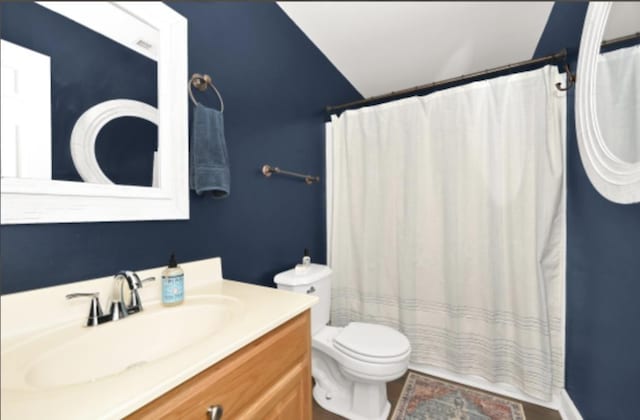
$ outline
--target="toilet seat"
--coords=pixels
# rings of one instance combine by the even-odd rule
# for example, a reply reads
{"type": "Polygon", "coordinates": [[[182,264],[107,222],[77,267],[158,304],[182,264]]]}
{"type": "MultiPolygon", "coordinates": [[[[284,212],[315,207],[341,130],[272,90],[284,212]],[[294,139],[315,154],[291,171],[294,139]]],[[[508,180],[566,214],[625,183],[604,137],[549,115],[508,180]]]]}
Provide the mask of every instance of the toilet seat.
{"type": "Polygon", "coordinates": [[[399,332],[389,327],[375,324],[356,322],[352,322],[342,329],[333,339],[333,343],[336,349],[342,353],[354,359],[368,363],[381,364],[386,364],[393,363],[405,360],[410,352],[410,344],[407,338],[399,332]]]}

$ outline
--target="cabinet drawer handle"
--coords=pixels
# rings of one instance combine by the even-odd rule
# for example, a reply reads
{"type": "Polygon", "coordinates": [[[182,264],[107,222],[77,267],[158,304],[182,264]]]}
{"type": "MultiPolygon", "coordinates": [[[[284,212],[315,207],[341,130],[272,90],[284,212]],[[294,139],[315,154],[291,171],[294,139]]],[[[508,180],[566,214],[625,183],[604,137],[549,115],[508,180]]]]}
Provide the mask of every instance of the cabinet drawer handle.
{"type": "Polygon", "coordinates": [[[209,415],[209,419],[212,420],[218,420],[222,419],[223,409],[224,408],[220,405],[214,405],[209,407],[207,411],[209,415]]]}
{"type": "Polygon", "coordinates": [[[305,292],[308,294],[314,293],[316,290],[314,286],[312,286],[305,292]]]}

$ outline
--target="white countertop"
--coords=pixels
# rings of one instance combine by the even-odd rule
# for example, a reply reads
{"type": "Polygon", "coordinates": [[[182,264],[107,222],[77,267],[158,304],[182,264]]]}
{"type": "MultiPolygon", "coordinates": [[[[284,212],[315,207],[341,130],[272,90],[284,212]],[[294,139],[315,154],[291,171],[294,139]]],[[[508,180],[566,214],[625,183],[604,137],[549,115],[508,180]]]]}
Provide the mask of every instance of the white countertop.
{"type": "MultiPolygon", "coordinates": [[[[12,389],[6,386],[5,373],[2,374],[1,403],[1,419],[114,419],[123,417],[150,402],[254,340],[309,308],[317,302],[317,297],[222,279],[220,259],[216,258],[182,265],[185,271],[186,301],[205,295],[220,295],[239,301],[240,309],[228,324],[210,337],[156,361],[87,383],[68,385],[44,389],[12,389]]],[[[109,277],[23,293],[2,296],[2,372],[5,372],[4,355],[6,350],[38,333],[61,323],[75,322],[81,329],[87,314],[89,302],[83,301],[84,312],[76,305],[72,310],[60,298],[71,291],[108,290],[113,280],[109,277]],[[28,315],[39,307],[41,311],[64,311],[65,307],[66,313],[74,312],[73,320],[43,312],[38,316],[28,315]]],[[[142,302],[151,305],[158,301],[160,288],[157,284],[141,294],[142,302]]],[[[158,275],[160,268],[138,272],[141,276],[158,275]]],[[[126,352],[126,336],[117,347],[126,352]]],[[[160,324],[157,334],[170,334],[160,324]]],[[[118,327],[116,322],[109,324],[114,328],[118,327]]],[[[169,311],[174,308],[162,308],[169,311]]]]}

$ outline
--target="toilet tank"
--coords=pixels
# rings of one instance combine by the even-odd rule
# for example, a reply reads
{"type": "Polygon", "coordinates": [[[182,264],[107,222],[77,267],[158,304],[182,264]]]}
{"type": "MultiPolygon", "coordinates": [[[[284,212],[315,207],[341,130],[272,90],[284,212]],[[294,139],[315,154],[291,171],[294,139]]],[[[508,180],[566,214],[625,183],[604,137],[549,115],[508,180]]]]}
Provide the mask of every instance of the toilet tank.
{"type": "Polygon", "coordinates": [[[318,332],[321,328],[328,324],[330,316],[331,292],[331,275],[332,271],[328,266],[319,264],[310,264],[299,270],[292,269],[279,273],[274,277],[274,281],[277,285],[278,289],[299,293],[312,294],[319,297],[318,303],[311,308],[311,334],[313,335],[318,332]]]}

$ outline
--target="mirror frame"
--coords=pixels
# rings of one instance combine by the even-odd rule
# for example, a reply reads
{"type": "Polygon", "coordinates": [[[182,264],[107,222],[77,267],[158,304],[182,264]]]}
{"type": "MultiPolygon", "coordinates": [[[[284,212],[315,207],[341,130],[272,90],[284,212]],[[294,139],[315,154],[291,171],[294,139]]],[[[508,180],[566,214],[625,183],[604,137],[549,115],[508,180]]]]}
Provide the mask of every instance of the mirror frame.
{"type": "Polygon", "coordinates": [[[98,32],[95,21],[104,27],[105,13],[127,20],[134,18],[154,28],[158,34],[157,56],[158,86],[158,184],[156,188],[107,184],[93,184],[73,181],[2,178],[0,187],[1,195],[1,224],[55,223],[189,219],[188,154],[188,105],[187,92],[188,70],[187,19],[161,2],[46,2],[40,4],[72,19],[98,32]],[[95,6],[103,9],[91,16],[84,12],[95,6]]]}
{"type": "Polygon", "coordinates": [[[597,116],[596,89],[597,64],[602,41],[612,2],[590,2],[588,8],[581,38],[578,61],[575,100],[576,126],[579,151],[584,168],[592,184],[599,193],[610,201],[623,204],[635,203],[640,201],[640,162],[632,163],[625,162],[613,154],[608,148],[599,126],[597,116]]]}

